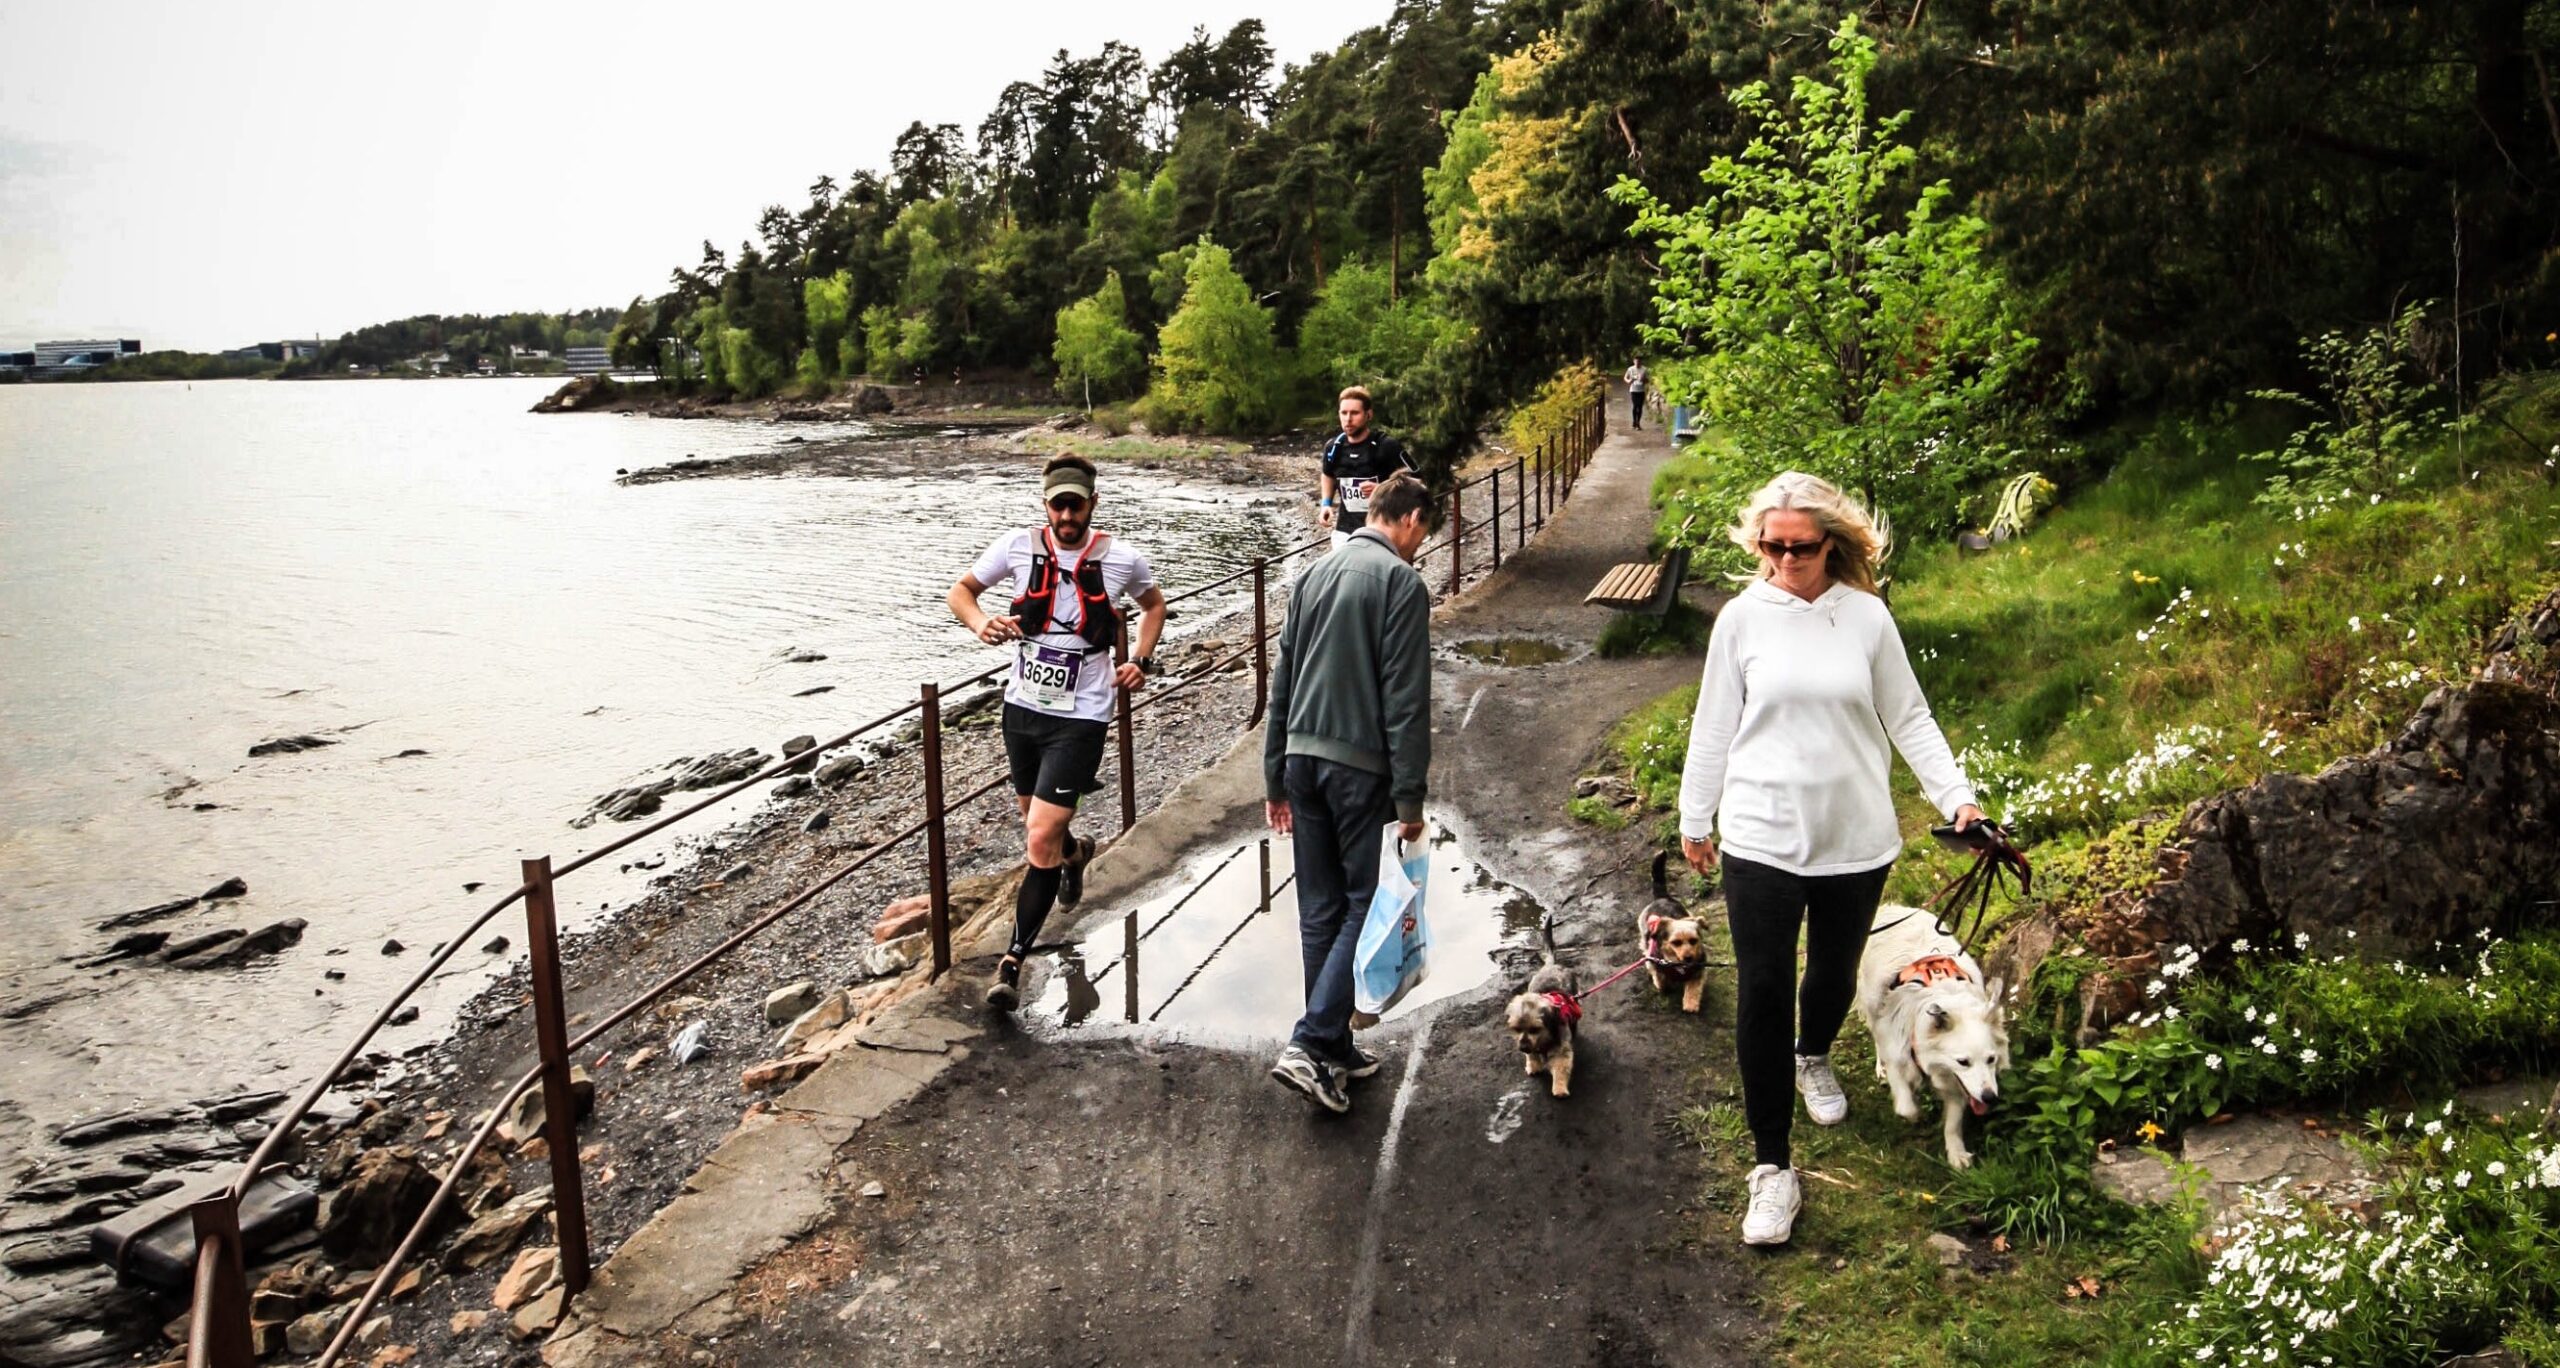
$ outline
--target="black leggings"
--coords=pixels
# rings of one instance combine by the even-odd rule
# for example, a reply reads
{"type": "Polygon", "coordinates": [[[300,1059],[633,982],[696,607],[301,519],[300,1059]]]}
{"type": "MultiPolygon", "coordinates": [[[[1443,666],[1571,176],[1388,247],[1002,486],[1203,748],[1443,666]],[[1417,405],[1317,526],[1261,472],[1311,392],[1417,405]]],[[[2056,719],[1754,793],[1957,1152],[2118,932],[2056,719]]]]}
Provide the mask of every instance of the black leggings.
{"type": "Polygon", "coordinates": [[[1890,867],[1836,876],[1802,876],[1729,856],[1723,862],[1723,889],[1736,965],[1736,1040],[1746,1119],[1752,1132],[1757,1164],[1791,1165],[1789,1142],[1795,1110],[1792,1054],[1827,1055],[1852,1005],[1859,964],[1890,867]],[[1808,926],[1800,990],[1796,976],[1798,928],[1808,926]]]}

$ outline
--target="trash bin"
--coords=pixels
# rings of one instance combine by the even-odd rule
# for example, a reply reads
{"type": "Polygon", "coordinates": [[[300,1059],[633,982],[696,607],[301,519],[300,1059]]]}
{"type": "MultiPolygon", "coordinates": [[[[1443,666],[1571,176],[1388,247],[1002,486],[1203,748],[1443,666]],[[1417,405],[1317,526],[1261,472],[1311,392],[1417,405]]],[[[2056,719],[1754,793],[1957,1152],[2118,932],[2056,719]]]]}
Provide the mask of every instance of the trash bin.
{"type": "Polygon", "coordinates": [[[1695,439],[1698,434],[1692,422],[1694,410],[1684,405],[1674,405],[1671,411],[1671,438],[1675,446],[1695,439]]]}

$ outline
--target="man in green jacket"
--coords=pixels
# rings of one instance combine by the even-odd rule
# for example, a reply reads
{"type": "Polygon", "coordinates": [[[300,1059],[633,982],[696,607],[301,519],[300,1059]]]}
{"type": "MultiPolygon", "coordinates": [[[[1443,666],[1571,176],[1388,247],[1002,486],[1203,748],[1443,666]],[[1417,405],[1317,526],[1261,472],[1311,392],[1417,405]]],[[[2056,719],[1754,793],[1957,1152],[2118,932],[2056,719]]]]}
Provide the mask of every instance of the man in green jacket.
{"type": "Polygon", "coordinates": [[[1400,843],[1420,840],[1430,749],[1429,592],[1411,563],[1428,533],[1431,499],[1418,477],[1400,472],[1375,486],[1363,527],[1298,580],[1271,675],[1265,741],[1266,816],[1273,831],[1292,837],[1305,972],[1306,1010],[1271,1073],[1278,1080],[1336,1114],[1349,1110],[1345,1081],[1376,1074],[1381,1062],[1352,1041],[1353,953],[1376,883],[1384,829],[1397,822],[1400,843]]]}

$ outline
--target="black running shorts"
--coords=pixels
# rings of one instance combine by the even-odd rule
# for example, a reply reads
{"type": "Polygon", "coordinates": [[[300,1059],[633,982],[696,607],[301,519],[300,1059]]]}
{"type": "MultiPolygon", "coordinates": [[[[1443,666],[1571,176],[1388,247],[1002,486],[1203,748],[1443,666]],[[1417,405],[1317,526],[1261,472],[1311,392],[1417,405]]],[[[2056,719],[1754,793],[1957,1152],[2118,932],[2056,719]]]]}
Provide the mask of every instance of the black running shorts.
{"type": "Polygon", "coordinates": [[[1099,790],[1098,770],[1105,750],[1108,727],[1106,722],[1057,716],[1009,702],[1003,708],[1002,731],[1015,792],[1072,809],[1084,794],[1099,790]]]}

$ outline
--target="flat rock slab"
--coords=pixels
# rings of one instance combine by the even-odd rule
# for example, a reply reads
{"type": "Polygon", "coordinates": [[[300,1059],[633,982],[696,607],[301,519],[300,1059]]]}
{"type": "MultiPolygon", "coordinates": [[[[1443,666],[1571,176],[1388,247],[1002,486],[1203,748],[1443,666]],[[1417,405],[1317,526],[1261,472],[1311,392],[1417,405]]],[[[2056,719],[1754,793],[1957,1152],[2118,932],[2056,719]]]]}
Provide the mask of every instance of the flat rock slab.
{"type": "Polygon", "coordinates": [[[779,1121],[734,1135],[697,1170],[684,1193],[647,1223],[598,1271],[579,1308],[581,1321],[619,1336],[641,1338],[658,1335],[696,1307],[728,1289],[747,1270],[817,1224],[829,1208],[824,1176],[835,1146],[816,1125],[779,1121]]]}
{"type": "Polygon", "coordinates": [[[2101,1191],[2128,1204],[2144,1206],[2167,1205],[2180,1197],[2188,1182],[2174,1167],[2168,1156],[2154,1149],[2120,1150],[2092,1167],[2093,1184],[2101,1191]]]}
{"type": "Polygon", "coordinates": [[[2554,1097],[2555,1079],[2540,1077],[2521,1077],[2465,1089],[2456,1095],[2463,1107],[2488,1115],[2501,1116],[2538,1115],[2551,1105],[2554,1097]]]}
{"type": "Polygon", "coordinates": [[[871,1049],[937,1054],[947,1053],[954,1045],[980,1035],[980,1026],[923,1012],[911,1012],[880,1021],[864,1029],[857,1037],[858,1043],[871,1049]]]}
{"type": "Polygon", "coordinates": [[[2223,1125],[2196,1128],[2187,1133],[2182,1148],[2183,1161],[2204,1170],[2203,1192],[2215,1225],[2233,1210],[2243,1208],[2251,1194],[2264,1194],[2282,1186],[2286,1191],[2334,1201],[2361,1199],[2373,1178],[2372,1171],[2337,1139],[2305,1127],[2299,1118],[2260,1115],[2241,1117],[2223,1125]]]}

